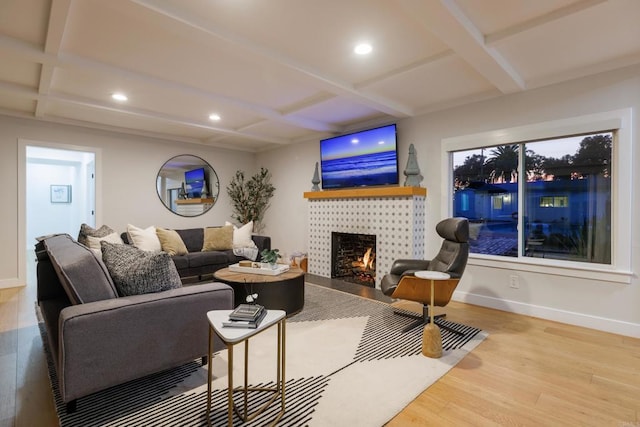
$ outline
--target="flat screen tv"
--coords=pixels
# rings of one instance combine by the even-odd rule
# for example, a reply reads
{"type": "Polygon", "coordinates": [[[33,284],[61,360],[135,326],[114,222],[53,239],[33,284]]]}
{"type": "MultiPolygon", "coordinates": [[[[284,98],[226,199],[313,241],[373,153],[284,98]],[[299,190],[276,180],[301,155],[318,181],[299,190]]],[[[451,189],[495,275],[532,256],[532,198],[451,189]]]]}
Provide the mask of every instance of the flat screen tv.
{"type": "Polygon", "coordinates": [[[385,126],[320,140],[321,170],[322,189],[333,189],[372,186],[397,185],[399,181],[398,170],[397,143],[396,124],[385,126]]]}
{"type": "Polygon", "coordinates": [[[185,178],[186,190],[190,198],[199,198],[202,192],[205,180],[205,168],[198,168],[191,170],[185,172],[185,178]]]}

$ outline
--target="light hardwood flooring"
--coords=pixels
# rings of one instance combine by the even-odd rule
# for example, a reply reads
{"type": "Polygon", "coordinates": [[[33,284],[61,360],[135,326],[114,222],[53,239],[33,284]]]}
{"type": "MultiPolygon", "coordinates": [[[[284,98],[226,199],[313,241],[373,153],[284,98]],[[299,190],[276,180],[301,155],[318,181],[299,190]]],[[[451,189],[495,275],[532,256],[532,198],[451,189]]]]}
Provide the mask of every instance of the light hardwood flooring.
{"type": "Polygon", "coordinates": [[[36,299],[35,284],[27,287],[0,290],[0,427],[10,427],[57,426],[58,422],[47,372],[45,356],[36,318],[34,305],[36,299]]]}
{"type": "Polygon", "coordinates": [[[640,427],[640,340],[520,315],[454,302],[446,307],[447,319],[478,327],[490,333],[489,337],[441,379],[423,393],[390,422],[387,426],[489,426],[496,425],[519,426],[595,426],[640,427]]]}
{"type": "MultiPolygon", "coordinates": [[[[481,328],[489,333],[489,337],[441,379],[419,396],[387,425],[392,427],[421,426],[595,426],[640,427],[640,340],[451,301],[446,310],[448,319],[481,328]]],[[[57,424],[41,341],[34,312],[35,282],[30,279],[26,288],[0,290],[0,427],[27,426],[52,426],[57,424]]],[[[378,299],[387,300],[378,292],[325,280],[312,275],[308,281],[378,299]]],[[[403,303],[405,307],[420,309],[417,305],[403,303]]]]}

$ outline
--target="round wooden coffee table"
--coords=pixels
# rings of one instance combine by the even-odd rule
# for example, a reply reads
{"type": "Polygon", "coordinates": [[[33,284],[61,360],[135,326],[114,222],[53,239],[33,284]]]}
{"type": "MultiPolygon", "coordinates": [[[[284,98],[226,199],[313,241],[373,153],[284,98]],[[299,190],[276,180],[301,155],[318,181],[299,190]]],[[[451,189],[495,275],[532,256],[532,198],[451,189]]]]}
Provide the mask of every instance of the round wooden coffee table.
{"type": "Polygon", "coordinates": [[[234,307],[246,301],[247,293],[258,293],[257,303],[268,309],[284,310],[289,316],[302,310],[304,303],[304,290],[305,276],[303,271],[298,268],[293,268],[279,275],[264,275],[230,271],[228,267],[219,270],[214,273],[215,279],[231,286],[234,290],[234,307]]]}

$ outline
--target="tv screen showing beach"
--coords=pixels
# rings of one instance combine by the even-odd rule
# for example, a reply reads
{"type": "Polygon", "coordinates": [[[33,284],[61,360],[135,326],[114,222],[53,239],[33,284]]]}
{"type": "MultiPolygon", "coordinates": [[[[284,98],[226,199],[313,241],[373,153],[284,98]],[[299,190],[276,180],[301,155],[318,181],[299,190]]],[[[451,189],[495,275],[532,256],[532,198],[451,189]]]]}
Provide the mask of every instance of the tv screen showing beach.
{"type": "Polygon", "coordinates": [[[398,185],[398,171],[396,137],[396,124],[386,126],[322,140],[320,142],[322,189],[330,189],[367,186],[398,185]]]}
{"type": "Polygon", "coordinates": [[[204,168],[200,168],[192,170],[185,172],[185,176],[186,190],[190,198],[199,198],[201,195],[206,177],[204,168]]]}

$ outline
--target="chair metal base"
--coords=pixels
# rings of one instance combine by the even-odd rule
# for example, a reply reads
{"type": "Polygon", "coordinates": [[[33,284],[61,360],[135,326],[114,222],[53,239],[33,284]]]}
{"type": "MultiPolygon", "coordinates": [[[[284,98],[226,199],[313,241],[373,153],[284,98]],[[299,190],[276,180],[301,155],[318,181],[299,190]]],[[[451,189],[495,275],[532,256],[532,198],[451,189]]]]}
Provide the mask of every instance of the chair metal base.
{"type": "MultiPolygon", "coordinates": [[[[405,333],[417,327],[426,325],[430,323],[429,306],[423,305],[423,316],[409,314],[409,313],[394,310],[394,314],[399,315],[405,317],[416,319],[416,321],[403,328],[402,333],[405,333]]],[[[449,331],[458,335],[464,335],[464,333],[456,330],[450,327],[437,322],[437,319],[441,318],[446,317],[446,314],[442,314],[434,316],[434,323],[441,328],[445,329],[449,331]]]]}

